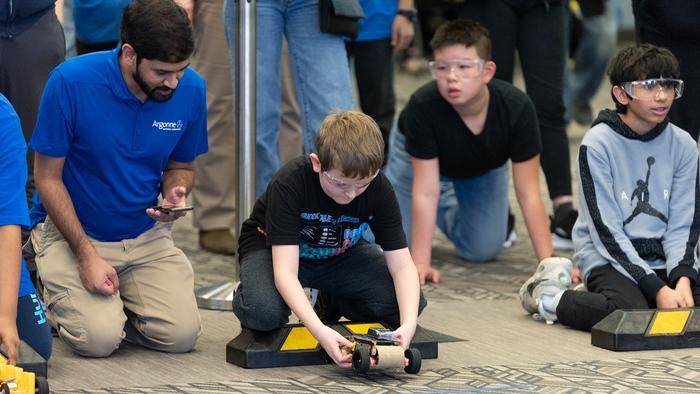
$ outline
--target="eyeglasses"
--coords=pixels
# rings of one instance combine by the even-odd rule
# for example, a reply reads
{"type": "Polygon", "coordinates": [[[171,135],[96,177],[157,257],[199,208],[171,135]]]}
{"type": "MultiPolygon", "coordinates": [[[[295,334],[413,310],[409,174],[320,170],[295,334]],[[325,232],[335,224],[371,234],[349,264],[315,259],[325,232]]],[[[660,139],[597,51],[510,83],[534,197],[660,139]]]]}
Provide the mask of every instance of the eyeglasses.
{"type": "Polygon", "coordinates": [[[446,62],[444,61],[432,61],[428,63],[431,69],[432,76],[436,79],[444,79],[449,77],[450,73],[454,71],[456,76],[463,78],[474,78],[478,76],[482,73],[485,61],[480,58],[476,59],[464,59],[446,62]]]}
{"type": "Polygon", "coordinates": [[[374,178],[378,175],[379,171],[376,172],[367,182],[359,183],[348,183],[338,179],[329,174],[325,169],[322,173],[328,180],[331,185],[335,187],[344,191],[349,191],[354,188],[358,190],[364,189],[368,187],[374,178]]]}
{"type": "Polygon", "coordinates": [[[656,78],[638,81],[625,82],[619,85],[627,95],[635,99],[646,101],[652,101],[656,99],[661,91],[668,95],[673,94],[673,99],[679,99],[682,95],[684,84],[683,80],[675,79],[656,78]]]}

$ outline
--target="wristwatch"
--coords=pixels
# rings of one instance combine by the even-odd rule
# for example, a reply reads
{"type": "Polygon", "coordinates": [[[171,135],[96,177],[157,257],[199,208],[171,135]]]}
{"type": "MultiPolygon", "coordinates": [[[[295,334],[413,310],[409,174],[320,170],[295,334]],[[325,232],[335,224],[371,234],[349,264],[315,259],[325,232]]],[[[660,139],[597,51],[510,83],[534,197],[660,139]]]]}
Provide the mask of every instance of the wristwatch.
{"type": "Polygon", "coordinates": [[[417,19],[417,10],[415,9],[400,9],[397,11],[397,15],[400,15],[408,19],[411,23],[415,23],[417,19]]]}

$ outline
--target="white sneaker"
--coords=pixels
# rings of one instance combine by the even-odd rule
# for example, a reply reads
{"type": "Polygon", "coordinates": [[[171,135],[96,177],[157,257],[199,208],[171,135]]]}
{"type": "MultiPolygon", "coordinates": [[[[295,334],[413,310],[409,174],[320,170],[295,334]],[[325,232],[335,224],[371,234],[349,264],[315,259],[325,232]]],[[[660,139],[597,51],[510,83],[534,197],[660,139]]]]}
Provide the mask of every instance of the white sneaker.
{"type": "Polygon", "coordinates": [[[542,299],[543,295],[554,296],[563,290],[571,288],[571,281],[572,263],[569,259],[561,257],[552,257],[541,260],[535,272],[521,287],[519,293],[521,304],[525,310],[536,318],[540,317],[545,320],[550,324],[557,320],[556,314],[544,309],[542,303],[542,299]]]}

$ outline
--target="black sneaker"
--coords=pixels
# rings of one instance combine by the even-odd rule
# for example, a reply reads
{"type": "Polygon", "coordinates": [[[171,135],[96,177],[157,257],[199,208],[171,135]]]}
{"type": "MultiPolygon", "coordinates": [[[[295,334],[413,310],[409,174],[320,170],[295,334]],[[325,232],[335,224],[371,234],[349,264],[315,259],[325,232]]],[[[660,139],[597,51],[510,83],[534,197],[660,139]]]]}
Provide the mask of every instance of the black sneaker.
{"type": "Polygon", "coordinates": [[[550,219],[551,221],[550,230],[552,234],[553,249],[566,250],[573,250],[572,233],[573,227],[578,216],[578,211],[574,209],[572,203],[565,203],[556,208],[554,215],[550,219]]]}
{"type": "Polygon", "coordinates": [[[503,248],[507,248],[511,247],[513,243],[517,240],[517,234],[515,230],[515,217],[510,211],[508,214],[507,229],[506,238],[503,244],[503,248]]]}
{"type": "Polygon", "coordinates": [[[338,307],[334,299],[325,291],[319,290],[317,296],[316,301],[314,305],[314,310],[318,316],[322,323],[327,324],[337,323],[342,317],[342,313],[338,307]]]}

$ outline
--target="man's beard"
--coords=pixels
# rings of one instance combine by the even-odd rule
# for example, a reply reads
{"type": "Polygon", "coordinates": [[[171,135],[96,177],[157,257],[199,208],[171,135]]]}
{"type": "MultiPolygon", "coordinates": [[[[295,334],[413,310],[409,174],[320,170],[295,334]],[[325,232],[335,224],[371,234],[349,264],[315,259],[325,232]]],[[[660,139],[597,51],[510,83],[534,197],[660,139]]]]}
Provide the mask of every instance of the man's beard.
{"type": "Polygon", "coordinates": [[[176,89],[172,89],[162,86],[153,88],[146,83],[141,76],[137,65],[136,71],[133,75],[134,80],[135,80],[142,91],[146,93],[147,97],[157,102],[165,102],[172,98],[176,89]]]}

